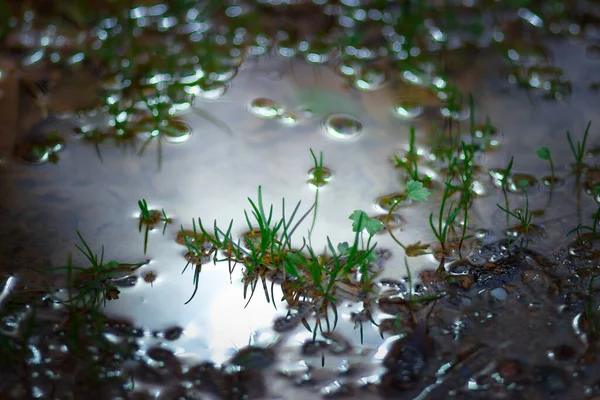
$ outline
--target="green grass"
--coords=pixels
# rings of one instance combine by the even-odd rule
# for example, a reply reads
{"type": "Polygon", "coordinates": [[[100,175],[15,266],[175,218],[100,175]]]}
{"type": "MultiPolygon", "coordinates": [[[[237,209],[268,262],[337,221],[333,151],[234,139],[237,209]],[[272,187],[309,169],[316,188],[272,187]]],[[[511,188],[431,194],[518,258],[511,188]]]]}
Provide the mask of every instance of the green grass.
{"type": "MultiPolygon", "coordinates": [[[[542,147],[536,151],[536,153],[540,159],[548,161],[550,165],[551,169],[551,175],[552,183],[554,183],[556,178],[555,177],[555,169],[554,164],[552,158],[551,152],[548,147],[542,147]]],[[[552,189],[552,184],[551,187],[552,189]]]]}
{"type": "Polygon", "coordinates": [[[161,209],[161,211],[149,209],[146,199],[138,200],[138,206],[140,210],[139,223],[138,228],[139,232],[142,232],[142,228],[144,228],[144,254],[148,253],[147,252],[148,239],[149,231],[153,229],[159,222],[163,222],[163,227],[162,234],[164,235],[166,231],[167,226],[173,222],[172,218],[168,217],[164,209],[161,209]]]}
{"type": "Polygon", "coordinates": [[[523,191],[526,200],[525,207],[525,211],[518,210],[515,212],[510,211],[509,209],[504,207],[499,204],[496,204],[498,208],[508,215],[518,220],[523,233],[528,233],[531,227],[532,223],[533,214],[529,207],[529,201],[527,192],[524,189],[523,191]]]}
{"type": "Polygon", "coordinates": [[[389,210],[385,220],[387,221],[387,229],[392,239],[408,254],[409,254],[412,245],[407,246],[400,242],[393,232],[393,230],[390,224],[392,215],[398,205],[408,198],[418,202],[427,202],[431,194],[430,190],[426,189],[421,181],[409,180],[406,184],[406,194],[400,198],[394,199],[393,203],[389,210]]]}
{"type": "Polygon", "coordinates": [[[429,220],[429,224],[432,231],[439,243],[441,248],[440,253],[442,255],[438,271],[443,271],[447,249],[447,245],[449,237],[449,233],[462,209],[461,205],[455,205],[454,201],[451,202],[448,208],[446,208],[450,195],[451,186],[449,182],[446,183],[438,214],[437,223],[434,225],[434,214],[430,212],[429,220]]]}
{"type": "MultiPolygon", "coordinates": [[[[283,278],[284,298],[290,305],[307,298],[315,308],[317,323],[313,331],[314,335],[320,326],[323,331],[323,321],[329,329],[337,323],[336,291],[343,290],[359,297],[370,292],[377,273],[370,268],[377,259],[375,236],[385,225],[376,218],[371,218],[363,210],[355,210],[349,217],[353,234],[353,241],[334,244],[328,237],[325,251],[317,251],[312,245],[310,238],[316,217],[313,211],[317,205],[318,199],[304,212],[300,213],[301,202],[296,203],[289,217],[286,212],[286,201],[282,198],[281,217],[275,217],[274,206],[264,203],[262,189],[259,185],[256,201],[248,198],[250,209],[243,211],[249,234],[236,240],[232,235],[233,219],[224,230],[215,221],[210,232],[202,219],[193,220],[193,232],[184,239],[190,256],[183,272],[193,263],[195,268],[193,281],[194,290],[187,305],[197,293],[202,263],[224,261],[230,264],[230,274],[238,263],[243,265],[244,298],[249,302],[252,298],[258,285],[262,284],[266,299],[275,303],[273,288],[275,277],[283,278]],[[307,236],[300,238],[301,247],[295,247],[292,238],[300,226],[312,213],[314,222],[307,236]],[[335,320],[330,324],[327,310],[332,310],[335,320]],[[271,280],[271,291],[267,286],[267,280],[271,280]]],[[[430,194],[421,182],[408,181],[406,195],[417,201],[427,201],[430,194]]],[[[314,162],[317,157],[311,152],[314,162]]],[[[317,161],[317,167],[323,163],[317,161]]]]}
{"type": "Polygon", "coordinates": [[[86,258],[90,265],[85,267],[79,266],[74,266],[70,259],[68,265],[49,269],[52,271],[62,270],[67,272],[67,282],[68,298],[65,303],[74,306],[79,309],[92,310],[98,310],[100,307],[105,306],[107,301],[119,299],[120,290],[113,283],[114,280],[130,273],[134,271],[147,263],[147,261],[133,264],[123,263],[113,260],[105,262],[104,257],[104,245],[99,255],[93,252],[87,243],[79,232],[76,232],[83,246],[75,245],[79,252],[86,258]]]}
{"type": "Polygon", "coordinates": [[[575,168],[576,172],[581,172],[585,166],[584,159],[586,152],[586,147],[590,126],[591,128],[591,121],[589,121],[587,126],[585,130],[583,138],[581,142],[578,140],[574,143],[569,131],[567,131],[567,138],[570,148],[575,159],[575,168]]]}
{"type": "Polygon", "coordinates": [[[405,155],[401,157],[394,155],[394,167],[404,170],[406,176],[406,180],[422,181],[426,183],[430,181],[431,177],[427,175],[421,176],[419,172],[419,167],[418,162],[420,157],[417,152],[415,144],[415,131],[414,127],[410,127],[409,136],[409,148],[405,155]]]}
{"type": "MultiPolygon", "coordinates": [[[[297,220],[295,219],[299,210],[301,202],[297,203],[288,219],[286,215],[285,199],[282,199],[282,216],[279,220],[274,218],[273,205],[265,207],[262,195],[262,189],[259,185],[257,202],[248,198],[252,211],[243,210],[249,232],[254,233],[252,238],[246,238],[245,243],[234,239],[231,232],[233,219],[225,232],[214,221],[214,233],[209,233],[201,219],[197,219],[197,225],[202,235],[198,235],[195,220],[194,224],[194,237],[185,241],[189,251],[199,260],[206,256],[203,245],[198,244],[208,242],[213,247],[227,253],[224,259],[219,259],[216,252],[210,254],[215,262],[222,260],[226,260],[235,265],[241,263],[246,267],[244,293],[250,286],[253,296],[257,281],[261,279],[264,287],[267,272],[276,272],[280,270],[283,254],[292,250],[292,237],[297,228],[308,216],[316,206],[316,202],[297,220]]],[[[199,272],[199,267],[197,264],[196,268],[196,278],[199,272]]],[[[192,300],[197,290],[188,301],[192,300]]],[[[268,299],[268,292],[264,291],[268,299]]],[[[197,277],[195,283],[197,289],[197,277]]]]}
{"type": "Polygon", "coordinates": [[[147,223],[152,221],[153,218],[148,207],[147,203],[145,199],[143,199],[138,201],[138,205],[140,209],[141,213],[140,216],[140,220],[147,223]]]}
{"type": "Polygon", "coordinates": [[[569,231],[566,235],[569,235],[575,232],[580,244],[583,245],[600,238],[600,234],[598,231],[598,224],[600,220],[600,206],[597,211],[594,213],[591,225],[578,224],[577,227],[569,231]]]}
{"type": "Polygon", "coordinates": [[[310,172],[311,178],[309,182],[318,188],[325,185],[329,181],[330,175],[323,165],[323,152],[320,152],[318,160],[312,148],[310,151],[313,160],[314,166],[310,172]]]}

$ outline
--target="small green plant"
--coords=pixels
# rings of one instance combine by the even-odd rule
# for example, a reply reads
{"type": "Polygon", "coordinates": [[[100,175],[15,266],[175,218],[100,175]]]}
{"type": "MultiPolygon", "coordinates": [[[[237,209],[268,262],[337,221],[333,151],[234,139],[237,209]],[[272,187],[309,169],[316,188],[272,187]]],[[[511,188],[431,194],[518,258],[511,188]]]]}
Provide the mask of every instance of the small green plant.
{"type": "Polygon", "coordinates": [[[462,247],[464,242],[468,237],[466,233],[469,219],[469,209],[473,200],[474,194],[473,190],[474,180],[474,160],[476,151],[473,142],[468,145],[463,141],[461,144],[461,151],[457,157],[454,157],[449,166],[449,180],[447,184],[450,189],[460,193],[460,198],[459,203],[463,212],[462,230],[459,245],[459,252],[462,251],[462,247]],[[450,183],[454,175],[458,175],[460,181],[455,185],[450,183]]]}
{"type": "Polygon", "coordinates": [[[163,224],[163,229],[162,234],[164,235],[166,231],[167,225],[172,223],[173,221],[173,219],[167,216],[167,215],[164,209],[161,209],[161,215],[162,213],[161,220],[164,225],[163,224]]]}
{"type": "MultiPolygon", "coordinates": [[[[414,180],[409,180],[406,184],[406,192],[405,196],[394,199],[392,205],[389,210],[385,220],[387,221],[387,229],[394,241],[404,250],[407,255],[420,255],[424,249],[419,247],[417,243],[416,247],[421,251],[414,252],[410,250],[416,246],[414,245],[410,245],[406,246],[400,242],[394,234],[391,226],[390,225],[391,217],[394,211],[401,202],[408,198],[418,202],[427,202],[431,194],[429,190],[425,188],[422,182],[414,180]]],[[[429,246],[425,246],[426,249],[429,246]]]]}
{"type": "Polygon", "coordinates": [[[584,165],[585,165],[583,161],[585,156],[586,150],[586,144],[589,132],[591,125],[591,121],[589,121],[584,134],[582,142],[578,140],[575,144],[572,139],[569,131],[567,131],[567,138],[573,155],[575,159],[575,168],[576,172],[582,172],[584,165]]]}
{"type": "Polygon", "coordinates": [[[446,211],[446,207],[450,194],[451,186],[449,182],[446,182],[445,189],[443,194],[438,216],[437,225],[433,223],[434,215],[432,211],[429,217],[429,224],[436,238],[440,244],[441,261],[438,271],[442,271],[443,270],[447,249],[447,245],[449,229],[453,226],[462,209],[461,205],[456,206],[454,200],[450,205],[446,211]],[[445,211],[446,213],[446,217],[444,217],[445,211]]]}
{"type": "Polygon", "coordinates": [[[329,180],[331,176],[331,172],[326,169],[323,165],[323,153],[321,152],[318,160],[316,156],[312,149],[309,150],[313,159],[314,166],[309,172],[311,178],[308,182],[312,184],[318,189],[320,187],[325,185],[329,180]]]}
{"type": "Polygon", "coordinates": [[[323,166],[323,152],[321,152],[318,161],[315,154],[311,148],[310,151],[313,160],[314,166],[309,172],[311,179],[308,181],[316,188],[314,208],[313,219],[309,232],[309,242],[312,235],[317,218],[318,206],[319,188],[327,183],[331,177],[332,173],[328,169],[323,166]]]}
{"type": "Polygon", "coordinates": [[[409,133],[409,148],[403,157],[399,157],[398,155],[394,155],[394,165],[396,168],[400,168],[404,170],[409,180],[421,181],[426,183],[430,181],[431,177],[427,175],[425,176],[420,176],[419,171],[418,162],[419,156],[416,149],[415,142],[415,131],[414,127],[411,127],[409,133]]]}
{"type": "Polygon", "coordinates": [[[164,236],[168,224],[172,223],[173,220],[167,216],[165,210],[161,208],[161,211],[155,210],[150,210],[147,203],[145,199],[143,199],[138,201],[138,205],[140,209],[139,224],[138,229],[140,233],[144,226],[144,254],[148,253],[147,252],[148,237],[149,231],[153,229],[159,222],[163,222],[164,226],[163,227],[162,233],[164,236]]]}
{"type": "Polygon", "coordinates": [[[578,224],[577,227],[569,231],[566,235],[569,235],[574,232],[576,233],[579,241],[582,246],[592,241],[600,238],[600,234],[598,231],[598,225],[600,221],[600,206],[593,216],[592,225],[590,226],[588,225],[578,224]],[[581,232],[584,231],[584,233],[581,232]]]}
{"type": "Polygon", "coordinates": [[[525,207],[525,211],[518,210],[515,212],[510,211],[509,209],[504,207],[497,203],[497,207],[507,214],[507,215],[511,216],[519,221],[522,233],[528,233],[531,227],[532,222],[533,214],[529,208],[529,204],[527,192],[524,189],[523,191],[526,200],[525,207]]]}
{"type": "Polygon", "coordinates": [[[100,255],[94,253],[79,232],[76,232],[83,246],[76,245],[76,247],[85,257],[91,265],[87,267],[73,266],[70,259],[67,266],[63,266],[50,269],[50,271],[63,270],[67,271],[67,281],[68,297],[66,303],[80,309],[97,310],[102,306],[106,306],[106,301],[118,299],[120,291],[113,281],[123,278],[147,263],[147,261],[133,264],[122,263],[112,260],[106,263],[104,261],[104,245],[102,248],[100,255]],[[77,294],[73,294],[72,290],[76,288],[77,294]]]}
{"type": "Polygon", "coordinates": [[[510,181],[510,177],[512,170],[514,162],[514,157],[511,156],[511,158],[508,163],[507,166],[502,173],[502,177],[500,179],[500,184],[504,192],[508,186],[510,181]]]}
{"type": "Polygon", "coordinates": [[[147,223],[151,222],[153,218],[150,211],[148,207],[148,205],[145,199],[143,199],[138,201],[138,205],[141,211],[140,220],[147,223]]]}
{"type": "MultiPolygon", "coordinates": [[[[536,151],[536,153],[540,159],[544,160],[549,161],[551,169],[551,180],[552,180],[551,184],[555,183],[555,170],[553,161],[551,155],[551,153],[548,147],[542,147],[536,151]]],[[[552,188],[552,184],[550,187],[552,188]]]]}
{"type": "MultiPolygon", "coordinates": [[[[259,185],[258,192],[258,198],[256,202],[249,198],[248,199],[252,209],[251,214],[255,222],[251,221],[249,213],[245,210],[244,214],[249,231],[244,237],[245,243],[233,239],[231,231],[233,222],[232,219],[226,232],[219,228],[215,220],[214,225],[214,234],[209,233],[200,219],[198,219],[198,227],[202,235],[198,234],[195,221],[194,222],[194,235],[185,239],[185,243],[191,255],[190,260],[184,269],[191,263],[196,265],[194,282],[196,287],[192,296],[186,304],[192,300],[196,292],[201,260],[211,256],[214,262],[225,260],[235,265],[241,262],[246,268],[244,282],[244,294],[249,286],[253,295],[258,279],[262,280],[264,286],[267,275],[279,271],[282,264],[282,255],[292,250],[292,235],[305,218],[310,214],[316,206],[316,202],[295,222],[295,218],[302,202],[297,203],[289,219],[286,216],[285,199],[282,199],[282,219],[275,220],[273,213],[273,205],[270,205],[267,213],[263,202],[262,189],[259,185]],[[215,249],[220,249],[226,253],[226,257],[222,260],[218,259],[215,249]]],[[[265,289],[265,294],[268,300],[268,293],[265,289]]]]}

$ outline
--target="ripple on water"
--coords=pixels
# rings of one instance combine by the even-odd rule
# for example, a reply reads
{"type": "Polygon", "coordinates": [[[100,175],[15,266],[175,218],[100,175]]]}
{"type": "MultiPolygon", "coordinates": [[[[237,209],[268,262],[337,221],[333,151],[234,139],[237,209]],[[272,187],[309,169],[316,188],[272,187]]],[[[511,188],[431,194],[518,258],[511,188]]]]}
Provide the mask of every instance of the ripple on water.
{"type": "Polygon", "coordinates": [[[346,114],[337,113],[329,116],[324,123],[324,128],[325,132],[335,139],[348,140],[354,139],[361,134],[363,126],[361,122],[353,116],[346,114]]]}

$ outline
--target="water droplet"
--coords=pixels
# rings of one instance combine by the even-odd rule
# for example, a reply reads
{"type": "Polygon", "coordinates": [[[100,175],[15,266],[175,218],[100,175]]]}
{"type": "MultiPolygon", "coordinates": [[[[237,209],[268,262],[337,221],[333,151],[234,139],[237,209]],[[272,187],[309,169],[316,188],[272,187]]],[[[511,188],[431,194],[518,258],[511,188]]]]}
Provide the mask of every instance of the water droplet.
{"type": "Polygon", "coordinates": [[[271,119],[276,118],[283,113],[283,108],[279,104],[272,100],[267,98],[256,98],[250,103],[249,108],[249,112],[254,115],[261,118],[267,119],[271,119]]]}
{"type": "Polygon", "coordinates": [[[410,100],[400,102],[395,108],[395,111],[398,116],[404,119],[413,119],[419,117],[424,111],[424,107],[418,103],[410,100]]]}
{"type": "Polygon", "coordinates": [[[178,340],[181,336],[183,332],[183,328],[176,326],[169,328],[164,332],[164,338],[170,341],[178,340]]]}
{"type": "Polygon", "coordinates": [[[162,128],[161,126],[161,133],[167,141],[174,143],[180,143],[188,140],[191,135],[191,127],[182,121],[178,120],[171,119],[162,122],[166,122],[162,128]]]}
{"type": "Polygon", "coordinates": [[[290,126],[295,126],[299,121],[298,122],[298,117],[296,114],[285,111],[280,117],[279,120],[283,125],[290,126]]]}
{"type": "Polygon", "coordinates": [[[407,197],[405,193],[393,193],[386,195],[377,198],[376,202],[377,206],[381,208],[384,211],[389,211],[396,202],[400,202],[396,208],[406,207],[412,203],[411,199],[407,197]]]}
{"type": "Polygon", "coordinates": [[[538,183],[537,179],[533,176],[527,174],[517,173],[512,175],[509,179],[509,190],[514,193],[523,193],[523,189],[524,190],[529,192],[531,189],[535,189],[538,187],[538,183]]]}
{"type": "Polygon", "coordinates": [[[334,114],[325,119],[324,128],[328,134],[337,139],[349,140],[357,137],[361,132],[363,127],[362,123],[352,116],[347,114],[334,114]]]}
{"type": "Polygon", "coordinates": [[[392,231],[403,226],[406,222],[404,218],[398,214],[394,213],[390,215],[384,214],[375,216],[374,218],[380,221],[384,224],[384,229],[380,232],[386,232],[389,227],[392,231]]]}
{"type": "Polygon", "coordinates": [[[554,188],[562,186],[565,183],[563,179],[559,177],[553,176],[545,176],[541,178],[543,185],[549,188],[551,187],[554,188]]]}
{"type": "Polygon", "coordinates": [[[205,99],[209,100],[213,100],[219,98],[224,95],[227,90],[226,84],[219,82],[213,82],[211,83],[203,83],[184,87],[185,92],[191,95],[205,99]]]}
{"type": "Polygon", "coordinates": [[[378,89],[382,87],[387,81],[387,77],[385,73],[378,70],[371,69],[364,71],[358,76],[354,82],[354,87],[362,91],[373,91],[378,89]]]}
{"type": "Polygon", "coordinates": [[[247,369],[256,370],[261,370],[267,368],[273,364],[274,360],[274,355],[272,351],[268,349],[253,346],[249,346],[239,350],[236,354],[228,363],[247,369]]]}

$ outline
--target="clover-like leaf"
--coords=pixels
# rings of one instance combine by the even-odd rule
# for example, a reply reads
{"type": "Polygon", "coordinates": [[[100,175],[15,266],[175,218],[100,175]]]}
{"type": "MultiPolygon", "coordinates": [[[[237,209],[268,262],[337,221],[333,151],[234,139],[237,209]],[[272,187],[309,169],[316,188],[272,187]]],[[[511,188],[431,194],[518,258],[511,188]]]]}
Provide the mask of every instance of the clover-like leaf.
{"type": "Polygon", "coordinates": [[[542,147],[536,151],[536,153],[540,159],[545,160],[550,160],[551,156],[551,153],[548,147],[542,147]]]}
{"type": "Polygon", "coordinates": [[[431,194],[429,190],[423,186],[422,182],[414,180],[409,180],[406,184],[407,197],[419,202],[427,202],[429,197],[431,194]]]}
{"type": "Polygon", "coordinates": [[[339,253],[343,256],[348,255],[350,251],[350,247],[348,243],[349,242],[341,242],[343,243],[339,243],[337,247],[339,253]]]}
{"type": "Polygon", "coordinates": [[[384,226],[383,222],[377,219],[373,218],[369,218],[366,225],[366,229],[370,236],[372,236],[381,231],[384,227],[384,226]]]}
{"type": "Polygon", "coordinates": [[[369,219],[368,215],[363,211],[361,210],[355,210],[349,217],[350,220],[354,221],[352,225],[353,232],[360,232],[364,230],[365,229],[369,219]]]}

